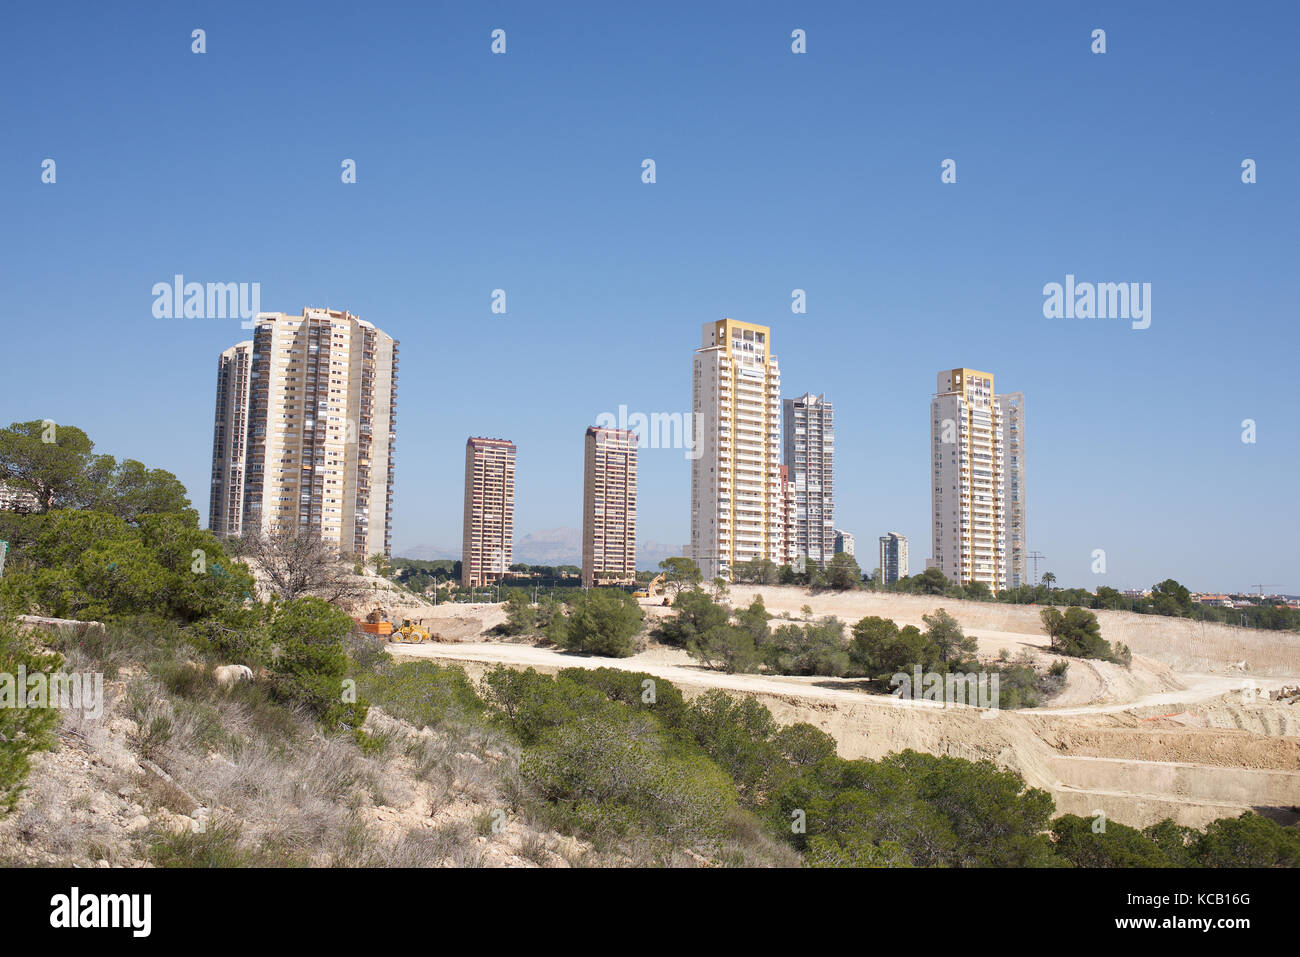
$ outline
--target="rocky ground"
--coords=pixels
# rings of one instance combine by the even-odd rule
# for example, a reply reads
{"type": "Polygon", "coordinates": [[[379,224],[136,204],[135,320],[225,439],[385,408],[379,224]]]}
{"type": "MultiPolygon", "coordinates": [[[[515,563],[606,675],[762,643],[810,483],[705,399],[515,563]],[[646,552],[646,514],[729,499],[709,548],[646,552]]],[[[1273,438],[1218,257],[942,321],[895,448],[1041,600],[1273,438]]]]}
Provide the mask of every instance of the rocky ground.
{"type": "Polygon", "coordinates": [[[162,863],[294,863],[318,865],[509,866],[563,866],[602,863],[590,845],[560,834],[512,809],[510,790],[517,754],[481,731],[452,734],[417,729],[372,707],[366,729],[384,746],[381,755],[365,755],[347,738],[324,739],[304,719],[291,717],[278,727],[276,716],[235,692],[194,709],[168,696],[137,670],[126,669],[105,687],[106,713],[96,722],[67,711],[56,751],[36,755],[28,786],[15,813],[0,821],[0,861],[16,865],[139,867],[162,863]],[[158,715],[171,723],[165,742],[147,730],[158,715]]]}

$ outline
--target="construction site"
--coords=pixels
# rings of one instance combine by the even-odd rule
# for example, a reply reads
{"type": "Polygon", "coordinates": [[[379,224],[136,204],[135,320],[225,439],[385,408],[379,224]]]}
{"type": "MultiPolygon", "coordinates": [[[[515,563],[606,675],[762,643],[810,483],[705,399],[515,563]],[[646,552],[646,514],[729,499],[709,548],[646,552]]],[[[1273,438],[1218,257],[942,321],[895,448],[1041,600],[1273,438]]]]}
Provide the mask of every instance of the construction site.
{"type": "MultiPolygon", "coordinates": [[[[548,672],[574,667],[605,667],[644,672],[674,682],[688,698],[712,688],[759,698],[780,722],[809,722],[833,735],[844,758],[875,758],[906,749],[992,762],[1022,774],[1027,784],[1050,791],[1059,813],[1099,816],[1141,828],[1167,818],[1196,828],[1250,809],[1285,824],[1300,821],[1300,635],[1117,611],[1096,611],[1103,637],[1131,648],[1132,666],[1072,657],[1063,689],[1040,707],[1009,712],[868,694],[859,679],[723,673],[706,668],[682,650],[653,641],[656,619],[672,613],[656,585],[637,595],[647,617],[642,651],[628,658],[606,658],[567,653],[538,640],[503,640],[492,633],[506,619],[502,604],[426,604],[408,593],[386,592],[385,620],[404,621],[422,636],[392,643],[392,654],[460,663],[473,678],[497,664],[548,672]]],[[[923,615],[945,608],[978,643],[980,660],[993,661],[1003,651],[1029,654],[1040,671],[1058,659],[1041,627],[1038,607],[856,591],[811,593],[797,586],[732,586],[729,604],[742,608],[760,593],[775,622],[834,616],[850,626],[866,615],[921,627],[923,615]]]]}

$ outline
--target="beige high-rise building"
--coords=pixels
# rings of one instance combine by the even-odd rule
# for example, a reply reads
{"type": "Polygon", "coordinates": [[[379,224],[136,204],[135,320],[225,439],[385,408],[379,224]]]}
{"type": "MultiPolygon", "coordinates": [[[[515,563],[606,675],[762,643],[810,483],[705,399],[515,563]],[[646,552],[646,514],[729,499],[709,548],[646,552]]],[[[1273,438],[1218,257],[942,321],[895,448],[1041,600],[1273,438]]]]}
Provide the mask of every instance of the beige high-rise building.
{"type": "Polygon", "coordinates": [[[634,431],[592,426],[585,431],[584,496],[582,532],[582,581],[584,586],[634,583],[636,577],[637,437],[634,431]]]}
{"type": "Polygon", "coordinates": [[[513,562],[514,504],[516,449],[512,441],[499,439],[472,437],[467,440],[465,462],[465,487],[462,564],[462,586],[475,587],[496,583],[504,576],[513,562]]]}
{"type": "Polygon", "coordinates": [[[251,360],[253,344],[252,340],[239,343],[221,353],[218,364],[209,515],[209,528],[219,536],[242,534],[243,525],[245,452],[248,435],[248,410],[251,360]]]}
{"type": "Polygon", "coordinates": [[[702,342],[693,359],[693,413],[698,432],[692,465],[691,554],[708,581],[716,577],[730,578],[731,565],[762,557],[781,564],[785,553],[784,491],[781,480],[781,407],[779,370],[768,327],[729,319],[704,324],[702,342]]]}
{"type": "Polygon", "coordinates": [[[391,515],[394,469],[398,342],[371,324],[343,311],[305,307],[302,314],[262,313],[257,316],[248,361],[247,428],[242,454],[230,434],[238,429],[240,346],[226,352],[219,366],[217,429],[225,435],[214,435],[213,491],[209,527],[229,534],[295,532],[316,536],[340,554],[364,559],[376,553],[391,555],[391,515]],[[242,479],[243,488],[239,528],[234,527],[234,487],[242,479]]]}
{"type": "Polygon", "coordinates": [[[995,593],[1024,580],[1026,484],[1025,465],[1024,400],[1020,393],[996,396],[992,374],[961,368],[940,372],[931,405],[932,529],[932,556],[926,566],[938,567],[948,579],[963,585],[981,581],[995,593]],[[1016,493],[1009,496],[1009,484],[1016,493]]]}

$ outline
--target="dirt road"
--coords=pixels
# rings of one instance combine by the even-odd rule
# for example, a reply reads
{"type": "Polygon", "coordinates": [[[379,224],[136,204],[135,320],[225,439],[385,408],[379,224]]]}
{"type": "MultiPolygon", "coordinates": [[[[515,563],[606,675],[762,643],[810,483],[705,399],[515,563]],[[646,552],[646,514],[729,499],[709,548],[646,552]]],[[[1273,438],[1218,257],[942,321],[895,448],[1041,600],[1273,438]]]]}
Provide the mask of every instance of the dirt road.
{"type": "MultiPolygon", "coordinates": [[[[943,708],[940,702],[905,700],[859,690],[857,679],[743,674],[727,674],[697,665],[688,655],[675,649],[657,648],[625,659],[577,654],[526,644],[502,642],[466,642],[387,646],[395,655],[537,668],[550,671],[574,667],[593,669],[602,667],[648,673],[682,685],[751,693],[789,695],[800,698],[898,708],[903,707],[943,708]]],[[[1149,706],[1190,705],[1242,689],[1242,677],[1198,674],[1182,676],[1194,680],[1185,690],[1154,692],[1128,702],[1087,704],[1082,706],[1034,709],[1026,713],[1036,715],[1075,715],[1125,712],[1149,706]]],[[[1271,690],[1287,683],[1283,679],[1254,679],[1257,689],[1271,690]]]]}

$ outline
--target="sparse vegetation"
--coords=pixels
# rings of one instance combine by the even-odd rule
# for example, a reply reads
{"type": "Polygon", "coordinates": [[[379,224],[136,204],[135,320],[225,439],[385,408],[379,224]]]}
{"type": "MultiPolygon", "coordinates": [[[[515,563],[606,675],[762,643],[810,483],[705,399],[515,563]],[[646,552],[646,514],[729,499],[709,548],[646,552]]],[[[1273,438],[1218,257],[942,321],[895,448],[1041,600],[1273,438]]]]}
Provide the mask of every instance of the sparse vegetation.
{"type": "MultiPolygon", "coordinates": [[[[101,672],[113,681],[103,726],[49,709],[0,708],[0,812],[20,808],[1,825],[20,849],[40,842],[44,861],[192,867],[435,865],[473,866],[487,862],[859,866],[1298,866],[1300,834],[1253,814],[1217,821],[1202,833],[1167,821],[1141,832],[1112,822],[1100,837],[1085,819],[1052,816],[1051,796],[990,763],[904,752],[878,761],[841,759],[829,734],[809,724],[780,725],[759,700],[712,690],[687,701],[679,688],[650,674],[568,668],[553,676],[504,668],[488,670],[476,687],[462,669],[424,661],[396,661],[329,602],[304,593],[259,603],[248,574],[196,520],[165,474],[113,463],[108,491],[90,496],[88,478],[107,468],[75,434],[42,461],[22,427],[0,437],[0,463],[46,497],[39,512],[0,514],[14,548],[0,591],[0,675],[65,667],[101,672]],[[16,629],[10,616],[23,610],[105,619],[103,633],[43,635],[44,649],[16,629]],[[212,668],[233,661],[249,665],[257,680],[224,687],[212,668]],[[28,775],[32,761],[66,762],[65,775],[28,775]]],[[[914,665],[945,672],[975,665],[973,640],[942,609],[925,618],[926,631],[865,617],[846,636],[843,622],[811,614],[774,628],[761,598],[734,613],[702,588],[694,563],[669,559],[677,612],[662,622],[663,637],[722,669],[878,679],[914,665]]],[[[509,627],[542,631],[566,648],[602,654],[628,655],[642,627],[641,607],[623,591],[595,589],[573,594],[567,612],[507,592],[509,627]]],[[[998,661],[1004,696],[1032,704],[1046,681],[1064,681],[1067,661],[1038,676],[1027,658],[998,661]]],[[[1064,648],[1105,651],[1087,620],[1070,608],[1053,638],[1064,648]]]]}

